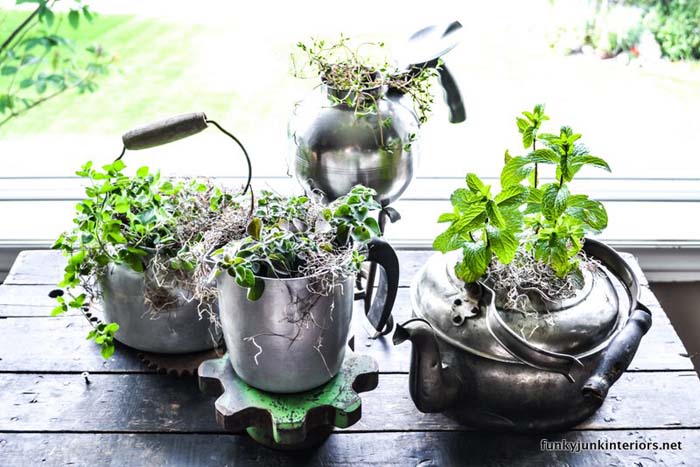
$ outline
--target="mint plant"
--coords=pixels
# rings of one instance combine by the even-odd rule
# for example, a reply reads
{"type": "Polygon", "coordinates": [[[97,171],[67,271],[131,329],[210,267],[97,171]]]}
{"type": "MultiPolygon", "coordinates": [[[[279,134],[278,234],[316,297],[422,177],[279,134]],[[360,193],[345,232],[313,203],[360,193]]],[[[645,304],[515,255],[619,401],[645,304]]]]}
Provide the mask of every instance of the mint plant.
{"type": "Polygon", "coordinates": [[[603,205],[584,194],[572,194],[569,185],[581,168],[587,165],[610,171],[608,164],[602,159],[592,155],[580,141],[581,136],[566,126],[561,127],[558,134],[541,133],[541,125],[550,118],[544,112],[544,106],[536,105],[532,112],[525,112],[515,119],[527,154],[513,157],[506,150],[505,163],[500,176],[501,191],[493,196],[491,187],[472,173],[466,175],[467,188],[457,189],[451,196],[453,212],[440,215],[438,222],[449,222],[449,227],[435,239],[433,246],[437,251],[446,252],[461,249],[463,254],[455,269],[456,276],[468,283],[482,279],[495,261],[506,266],[518,256],[531,258],[519,261],[533,268],[531,259],[550,268],[556,277],[580,285],[582,280],[580,265],[584,236],[589,233],[600,233],[607,225],[607,214],[603,205]],[[540,185],[542,165],[553,168],[553,180],[540,185]]]}
{"type": "Polygon", "coordinates": [[[361,253],[362,246],[373,237],[381,234],[378,223],[369,213],[382,207],[373,199],[377,192],[358,184],[347,194],[325,207],[315,196],[295,196],[286,198],[265,190],[257,201],[252,218],[246,228],[247,236],[229,243],[211,254],[217,261],[219,269],[232,276],[238,285],[248,289],[248,300],[257,300],[264,292],[264,278],[316,277],[320,285],[316,291],[322,295],[334,287],[335,279],[358,272],[365,257],[361,253]]]}
{"type": "MultiPolygon", "coordinates": [[[[53,314],[57,315],[72,309],[84,311],[99,297],[99,279],[111,264],[123,265],[145,276],[145,301],[153,312],[164,310],[170,303],[194,299],[199,300],[201,309],[211,310],[210,306],[216,298],[216,289],[208,284],[212,267],[204,259],[211,249],[243,234],[249,216],[234,194],[215,186],[209,180],[172,180],[161,178],[160,172],[152,172],[146,167],[140,167],[132,177],[124,173],[125,165],[120,159],[97,170],[89,161],[76,174],[88,180],[89,184],[85,190],[87,198],[77,204],[73,228],[59,236],[53,247],[62,250],[68,259],[60,286],[67,290],[67,295],[58,297],[53,314]],[[186,290],[188,297],[173,297],[169,289],[186,290]]],[[[102,355],[107,359],[114,351],[113,339],[119,323],[100,323],[87,336],[102,347],[102,355]]]]}

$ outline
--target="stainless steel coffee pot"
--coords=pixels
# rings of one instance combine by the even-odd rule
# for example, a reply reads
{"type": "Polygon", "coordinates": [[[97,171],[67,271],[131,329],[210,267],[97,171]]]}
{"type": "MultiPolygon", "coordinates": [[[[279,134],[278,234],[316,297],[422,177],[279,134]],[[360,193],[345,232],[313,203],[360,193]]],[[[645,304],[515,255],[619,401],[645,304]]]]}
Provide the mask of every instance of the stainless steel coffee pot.
{"type": "Polygon", "coordinates": [[[640,288],[632,269],[613,249],[598,241],[586,238],[584,248],[587,255],[598,260],[602,265],[594,271],[584,271],[585,285],[573,298],[551,304],[543,311],[527,313],[498,309],[494,291],[482,283],[467,286],[454,275],[454,266],[459,258],[459,252],[431,257],[418,274],[412,284],[411,297],[414,318],[397,327],[394,337],[395,345],[409,339],[413,343],[409,381],[410,394],[418,409],[424,412],[442,412],[463,424],[482,429],[534,432],[562,430],[579,423],[597,410],[605,398],[610,387],[628,367],[643,336],[651,325],[651,313],[637,299],[640,288]]]}
{"type": "MultiPolygon", "coordinates": [[[[345,103],[346,97],[352,102],[357,97],[346,91],[322,83],[321,88],[295,106],[288,130],[291,148],[288,163],[290,170],[306,190],[320,190],[331,201],[347,193],[354,185],[361,184],[376,190],[378,201],[386,205],[398,199],[412,181],[420,155],[419,121],[408,96],[399,90],[382,87],[364,90],[365,94],[371,95],[377,104],[377,111],[359,116],[352,107],[345,103]]],[[[406,44],[401,73],[415,73],[426,67],[437,68],[450,113],[450,121],[455,124],[464,121],[466,117],[460,93],[456,83],[446,66],[440,63],[440,57],[456,46],[462,25],[456,21],[442,27],[430,26],[414,33],[406,44]]]]}

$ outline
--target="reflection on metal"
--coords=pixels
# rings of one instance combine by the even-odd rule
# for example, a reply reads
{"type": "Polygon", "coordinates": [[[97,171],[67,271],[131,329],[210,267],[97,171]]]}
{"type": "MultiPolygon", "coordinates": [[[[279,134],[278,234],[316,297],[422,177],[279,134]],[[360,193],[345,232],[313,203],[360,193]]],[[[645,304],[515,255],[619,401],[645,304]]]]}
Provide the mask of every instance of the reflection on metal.
{"type": "Polygon", "coordinates": [[[609,388],[629,365],[643,336],[651,325],[651,316],[646,307],[638,303],[639,283],[627,263],[614,251],[602,243],[587,239],[584,248],[588,255],[599,260],[604,266],[585,277],[587,283],[578,295],[569,300],[554,304],[544,311],[529,313],[496,309],[493,291],[482,285],[470,288],[469,293],[478,297],[480,311],[457,325],[454,320],[455,302],[464,302],[464,285],[454,276],[453,267],[458,258],[456,254],[434,255],[423,267],[412,284],[412,305],[415,318],[397,327],[394,339],[397,344],[409,339],[413,343],[410,379],[411,395],[418,408],[426,412],[443,412],[461,422],[474,427],[521,431],[545,431],[565,429],[590,416],[602,403],[609,388]]]}

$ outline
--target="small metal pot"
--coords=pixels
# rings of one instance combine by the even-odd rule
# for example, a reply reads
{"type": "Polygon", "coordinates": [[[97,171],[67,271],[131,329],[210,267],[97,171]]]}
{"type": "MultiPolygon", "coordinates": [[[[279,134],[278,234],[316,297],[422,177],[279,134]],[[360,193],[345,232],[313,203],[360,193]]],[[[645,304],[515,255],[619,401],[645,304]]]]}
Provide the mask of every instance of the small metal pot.
{"type": "MultiPolygon", "coordinates": [[[[326,383],[337,374],[343,361],[353,311],[355,275],[336,279],[333,289],[326,295],[317,294],[319,276],[283,279],[260,277],[266,283],[262,296],[256,301],[247,300],[247,289],[240,287],[230,275],[221,272],[217,277],[221,323],[231,363],[236,373],[250,385],[266,391],[280,393],[293,393],[306,391],[326,383]]],[[[383,329],[392,309],[398,287],[398,260],[390,244],[374,238],[368,248],[368,260],[381,265],[379,285],[369,313],[370,321],[376,328],[383,329]]]]}
{"type": "MultiPolygon", "coordinates": [[[[221,330],[205,316],[199,316],[197,299],[188,302],[183,299],[161,311],[152,311],[144,301],[144,275],[122,265],[109,264],[104,274],[99,275],[98,282],[102,298],[103,313],[105,321],[119,323],[119,328],[114,337],[120,342],[141,351],[172,354],[189,353],[207,350],[218,346],[221,341],[221,330]]],[[[172,293],[178,296],[186,296],[183,290],[173,289],[172,293]]],[[[217,305],[213,304],[213,313],[218,313],[217,305]]]]}

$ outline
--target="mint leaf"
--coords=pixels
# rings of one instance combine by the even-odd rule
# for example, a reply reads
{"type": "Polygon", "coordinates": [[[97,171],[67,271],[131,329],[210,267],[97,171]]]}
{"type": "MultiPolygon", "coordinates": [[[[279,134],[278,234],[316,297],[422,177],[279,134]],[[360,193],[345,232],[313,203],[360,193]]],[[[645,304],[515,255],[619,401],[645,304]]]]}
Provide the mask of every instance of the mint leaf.
{"type": "Polygon", "coordinates": [[[458,219],[459,215],[455,213],[444,213],[439,216],[437,223],[438,222],[439,223],[452,222],[458,219]]]}
{"type": "Polygon", "coordinates": [[[508,264],[514,259],[518,246],[518,242],[514,234],[507,229],[499,229],[489,226],[486,229],[490,247],[493,252],[503,264],[508,264]]]}
{"type": "Polygon", "coordinates": [[[581,166],[585,165],[589,165],[606,170],[606,171],[611,172],[611,168],[606,161],[599,157],[589,155],[585,155],[575,156],[570,159],[570,165],[572,169],[577,172],[581,166]]]}
{"type": "Polygon", "coordinates": [[[447,230],[436,237],[432,245],[433,249],[445,253],[459,249],[464,241],[462,238],[460,233],[451,225],[447,230]]]}
{"type": "Polygon", "coordinates": [[[492,253],[489,247],[482,241],[476,242],[466,242],[463,246],[463,260],[456,265],[455,270],[457,277],[467,283],[476,281],[484,275],[491,261],[492,253]]]}
{"type": "Polygon", "coordinates": [[[506,225],[506,221],[497,205],[495,201],[489,200],[486,204],[486,213],[489,219],[489,223],[498,228],[504,228],[506,225]]]}
{"type": "Polygon", "coordinates": [[[488,195],[488,189],[484,184],[479,178],[479,177],[472,173],[468,173],[466,177],[466,181],[467,185],[472,192],[477,194],[481,194],[488,195]]]}
{"type": "Polygon", "coordinates": [[[453,206],[458,210],[462,212],[468,211],[475,203],[483,203],[482,199],[483,197],[477,194],[471,192],[467,189],[463,188],[459,188],[453,192],[450,199],[453,206]]]}
{"type": "Polygon", "coordinates": [[[471,206],[453,225],[454,230],[466,235],[471,231],[483,225],[487,215],[485,203],[471,206]]]}
{"type": "Polygon", "coordinates": [[[543,186],[542,207],[542,212],[547,220],[552,221],[556,219],[566,210],[569,191],[566,185],[560,185],[554,183],[543,186]]]}
{"type": "Polygon", "coordinates": [[[504,189],[512,185],[518,184],[528,176],[534,169],[534,164],[526,158],[521,156],[517,156],[512,158],[507,162],[502,170],[500,179],[501,181],[501,187],[504,189]]]}
{"type": "Polygon", "coordinates": [[[556,164],[559,162],[560,156],[550,149],[544,148],[542,149],[538,149],[528,154],[526,157],[528,160],[534,163],[556,164]]]}
{"type": "Polygon", "coordinates": [[[528,198],[528,189],[520,184],[509,186],[499,193],[494,200],[499,207],[507,207],[521,204],[528,198]]]}

